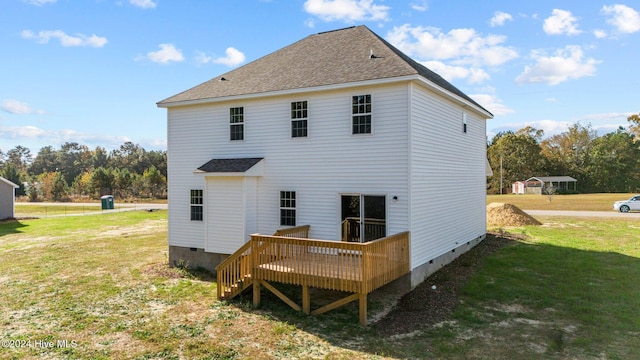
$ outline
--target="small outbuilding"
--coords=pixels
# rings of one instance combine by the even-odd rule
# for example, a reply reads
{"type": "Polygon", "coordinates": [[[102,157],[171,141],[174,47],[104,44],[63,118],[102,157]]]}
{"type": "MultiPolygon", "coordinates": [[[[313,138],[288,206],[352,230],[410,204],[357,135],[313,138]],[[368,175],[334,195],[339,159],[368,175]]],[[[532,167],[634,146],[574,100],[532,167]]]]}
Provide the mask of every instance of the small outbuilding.
{"type": "Polygon", "coordinates": [[[536,194],[540,195],[545,194],[544,189],[548,187],[554,187],[559,193],[573,192],[577,192],[577,180],[569,176],[550,176],[546,177],[532,177],[526,180],[514,182],[512,185],[512,194],[536,194]]]}
{"type": "Polygon", "coordinates": [[[14,217],[15,203],[15,190],[20,187],[12,182],[0,176],[0,220],[14,217]]]}

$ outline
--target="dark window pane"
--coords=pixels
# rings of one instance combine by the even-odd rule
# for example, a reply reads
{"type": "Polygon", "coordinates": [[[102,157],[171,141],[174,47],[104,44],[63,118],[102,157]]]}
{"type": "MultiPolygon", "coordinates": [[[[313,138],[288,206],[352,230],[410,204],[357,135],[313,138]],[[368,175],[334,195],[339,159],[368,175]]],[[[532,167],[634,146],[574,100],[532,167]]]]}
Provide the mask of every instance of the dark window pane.
{"type": "Polygon", "coordinates": [[[281,209],[280,212],[280,225],[283,226],[296,226],[296,210],[290,209],[281,209]]]}
{"type": "Polygon", "coordinates": [[[244,138],[244,125],[242,124],[232,124],[230,128],[230,140],[243,140],[244,138]]]}
{"type": "Polygon", "coordinates": [[[191,220],[196,221],[202,221],[203,219],[203,207],[201,206],[191,206],[191,220]]]}
{"type": "Polygon", "coordinates": [[[306,137],[307,135],[307,120],[296,120],[292,121],[292,132],[291,130],[292,137],[306,137]]]}

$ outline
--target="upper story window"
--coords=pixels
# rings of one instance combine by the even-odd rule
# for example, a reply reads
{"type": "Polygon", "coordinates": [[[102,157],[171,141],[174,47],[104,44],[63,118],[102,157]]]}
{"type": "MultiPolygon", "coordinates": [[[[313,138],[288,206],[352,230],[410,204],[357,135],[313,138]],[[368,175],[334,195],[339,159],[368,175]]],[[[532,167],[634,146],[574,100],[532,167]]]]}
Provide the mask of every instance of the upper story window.
{"type": "Polygon", "coordinates": [[[467,133],[467,113],[463,112],[462,116],[463,128],[463,133],[467,133]]]}
{"type": "Polygon", "coordinates": [[[203,190],[198,190],[192,189],[190,192],[190,219],[194,221],[203,221],[203,190]]]}
{"type": "Polygon", "coordinates": [[[230,108],[230,140],[244,140],[244,114],[243,107],[236,107],[234,108],[230,108]]]}
{"type": "Polygon", "coordinates": [[[371,119],[371,95],[370,94],[366,95],[358,95],[352,97],[352,134],[369,134],[372,132],[371,119]]]}
{"type": "Polygon", "coordinates": [[[307,101],[301,101],[297,102],[291,102],[291,138],[300,137],[308,137],[308,125],[307,118],[308,114],[307,105],[307,101]]]}

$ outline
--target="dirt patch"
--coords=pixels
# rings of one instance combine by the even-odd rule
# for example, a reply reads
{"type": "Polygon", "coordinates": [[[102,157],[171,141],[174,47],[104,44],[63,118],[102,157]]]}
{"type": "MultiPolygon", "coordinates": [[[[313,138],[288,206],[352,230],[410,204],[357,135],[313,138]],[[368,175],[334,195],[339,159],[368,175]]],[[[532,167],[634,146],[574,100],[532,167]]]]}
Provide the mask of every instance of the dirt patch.
{"type": "Polygon", "coordinates": [[[463,286],[477,270],[487,256],[493,254],[503,247],[513,243],[515,238],[488,233],[486,239],[472,249],[441,269],[399,300],[396,306],[389,314],[374,325],[378,332],[384,336],[397,336],[427,329],[437,324],[450,319],[455,308],[460,302],[458,294],[463,286]]]}
{"type": "Polygon", "coordinates": [[[541,225],[541,222],[530,216],[514,205],[505,203],[491,203],[486,207],[487,223],[488,226],[504,226],[509,227],[513,226],[536,225],[541,225]]]}

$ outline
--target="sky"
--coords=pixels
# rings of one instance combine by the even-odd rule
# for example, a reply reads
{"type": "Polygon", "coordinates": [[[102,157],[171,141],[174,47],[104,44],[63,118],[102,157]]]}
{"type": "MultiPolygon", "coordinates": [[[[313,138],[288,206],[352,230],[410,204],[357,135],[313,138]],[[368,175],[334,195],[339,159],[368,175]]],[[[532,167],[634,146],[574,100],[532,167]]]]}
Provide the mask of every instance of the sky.
{"type": "Polygon", "coordinates": [[[488,140],[501,131],[516,131],[527,126],[544,130],[545,137],[561,133],[576,123],[594,128],[600,135],[628,126],[627,116],[640,112],[640,73],[637,62],[640,54],[640,0],[548,0],[526,1],[500,0],[215,0],[0,0],[0,151],[5,152],[19,145],[29,148],[34,156],[44,146],[60,147],[64,142],[76,142],[94,149],[97,145],[112,151],[128,140],[149,150],[166,150],[166,109],[158,108],[155,103],[275,51],[312,34],[363,24],[417,61],[434,70],[495,115],[487,123],[488,140]]]}

